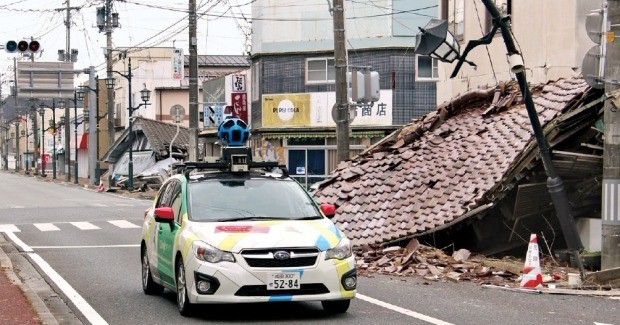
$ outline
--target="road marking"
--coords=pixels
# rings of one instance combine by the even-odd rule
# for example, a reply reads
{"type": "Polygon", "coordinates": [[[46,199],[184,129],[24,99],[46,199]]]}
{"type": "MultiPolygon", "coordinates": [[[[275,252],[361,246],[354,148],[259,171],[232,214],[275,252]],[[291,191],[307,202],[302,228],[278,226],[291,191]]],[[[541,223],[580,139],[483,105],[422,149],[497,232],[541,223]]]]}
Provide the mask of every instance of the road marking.
{"type": "Polygon", "coordinates": [[[22,209],[26,207],[22,206],[13,206],[10,208],[15,209],[22,209]]]}
{"type": "Polygon", "coordinates": [[[11,224],[0,224],[0,232],[20,232],[20,231],[15,225],[11,224]]]}
{"type": "Polygon", "coordinates": [[[60,229],[53,224],[51,223],[35,223],[34,226],[38,228],[41,231],[59,231],[60,229]]]}
{"type": "Polygon", "coordinates": [[[140,228],[140,227],[128,221],[124,220],[110,220],[109,223],[116,226],[120,228],[140,228]]]}
{"type": "Polygon", "coordinates": [[[114,203],[115,206],[129,207],[133,207],[134,205],[134,204],[118,203],[114,203]]]}
{"type": "Polygon", "coordinates": [[[70,284],[63,278],[42,258],[38,254],[34,253],[32,248],[27,245],[11,232],[6,232],[8,237],[25,252],[31,257],[32,261],[36,263],[39,267],[56,285],[71,301],[75,306],[91,324],[103,325],[108,324],[88,303],[76,290],[72,288],[70,284]]]}
{"type": "Polygon", "coordinates": [[[94,204],[89,204],[89,206],[102,207],[107,207],[107,205],[99,203],[92,203],[94,204]]]}
{"type": "Polygon", "coordinates": [[[80,229],[81,230],[90,230],[101,229],[89,222],[71,222],[72,225],[80,229]]]}
{"type": "Polygon", "coordinates": [[[441,325],[453,325],[453,324],[422,314],[400,307],[370,297],[357,293],[355,297],[365,301],[391,310],[408,316],[413,317],[432,324],[441,325]]]}
{"type": "Polygon", "coordinates": [[[125,245],[102,245],[80,246],[31,246],[31,248],[36,249],[68,249],[89,248],[129,248],[140,247],[140,245],[136,244],[129,244],[125,245]]]}

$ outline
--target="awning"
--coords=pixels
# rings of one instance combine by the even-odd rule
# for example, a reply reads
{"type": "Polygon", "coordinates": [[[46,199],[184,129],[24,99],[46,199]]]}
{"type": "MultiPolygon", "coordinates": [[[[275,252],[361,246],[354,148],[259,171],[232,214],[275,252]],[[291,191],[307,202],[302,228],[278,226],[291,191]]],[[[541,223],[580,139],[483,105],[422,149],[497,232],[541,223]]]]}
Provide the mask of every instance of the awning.
{"type": "MultiPolygon", "coordinates": [[[[284,132],[262,133],[260,134],[265,138],[269,139],[278,138],[336,138],[336,132],[318,132],[284,132]]],[[[351,137],[356,138],[382,138],[386,136],[385,131],[353,131],[351,137]]]]}
{"type": "Polygon", "coordinates": [[[88,149],[88,133],[84,133],[84,134],[78,136],[78,149],[88,149]]]}

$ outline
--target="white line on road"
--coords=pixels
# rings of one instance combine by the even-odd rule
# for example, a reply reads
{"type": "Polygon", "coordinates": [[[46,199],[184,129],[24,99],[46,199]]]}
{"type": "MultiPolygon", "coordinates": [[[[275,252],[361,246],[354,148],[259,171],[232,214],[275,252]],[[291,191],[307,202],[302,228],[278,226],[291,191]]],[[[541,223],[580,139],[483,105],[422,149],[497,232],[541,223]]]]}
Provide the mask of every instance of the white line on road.
{"type": "Polygon", "coordinates": [[[42,258],[38,254],[34,253],[32,248],[27,245],[11,232],[6,232],[9,238],[22,249],[22,251],[26,252],[39,267],[56,285],[71,301],[76,307],[86,318],[91,324],[102,325],[108,324],[86,301],[76,290],[72,288],[70,284],[65,280],[42,258]]]}
{"type": "Polygon", "coordinates": [[[140,228],[140,227],[128,221],[124,220],[110,220],[109,223],[116,226],[120,228],[140,228]]]}
{"type": "Polygon", "coordinates": [[[140,247],[140,245],[136,244],[130,244],[126,245],[102,245],[80,246],[31,246],[31,248],[36,249],[66,249],[87,248],[127,248],[140,247]]]}
{"type": "Polygon", "coordinates": [[[20,232],[20,231],[15,225],[11,224],[0,224],[0,232],[20,232]]]}
{"type": "Polygon", "coordinates": [[[59,231],[60,229],[53,224],[51,223],[36,223],[33,225],[41,231],[59,231]]]}
{"type": "Polygon", "coordinates": [[[81,230],[92,230],[101,229],[89,222],[71,222],[72,225],[80,229],[81,230]]]}
{"type": "Polygon", "coordinates": [[[355,297],[368,302],[374,304],[408,316],[413,317],[432,324],[441,325],[451,325],[453,324],[438,319],[397,306],[378,300],[374,298],[370,297],[357,293],[355,297]]]}

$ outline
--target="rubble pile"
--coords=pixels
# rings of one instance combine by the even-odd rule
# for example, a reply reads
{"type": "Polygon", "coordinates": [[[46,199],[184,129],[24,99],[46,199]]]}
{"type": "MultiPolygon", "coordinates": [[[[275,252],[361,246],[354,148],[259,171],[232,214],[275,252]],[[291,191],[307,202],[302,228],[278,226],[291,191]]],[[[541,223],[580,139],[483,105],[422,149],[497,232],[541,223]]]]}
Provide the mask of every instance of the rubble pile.
{"type": "Polygon", "coordinates": [[[450,256],[439,249],[420,244],[414,237],[406,247],[394,246],[376,249],[366,245],[357,254],[357,265],[358,273],[362,276],[372,276],[372,274],[385,274],[405,276],[411,276],[416,275],[430,281],[469,281],[482,284],[505,285],[518,285],[519,272],[515,262],[508,262],[504,263],[506,269],[499,269],[493,265],[489,265],[482,256],[472,256],[468,250],[462,249],[456,251],[450,256]]]}

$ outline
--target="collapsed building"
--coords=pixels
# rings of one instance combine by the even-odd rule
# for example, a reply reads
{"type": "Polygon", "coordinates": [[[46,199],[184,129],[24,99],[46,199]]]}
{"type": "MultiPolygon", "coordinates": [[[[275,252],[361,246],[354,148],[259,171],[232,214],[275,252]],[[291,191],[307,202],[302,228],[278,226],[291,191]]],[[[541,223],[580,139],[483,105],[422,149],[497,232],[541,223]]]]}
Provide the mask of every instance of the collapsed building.
{"type": "MultiPolygon", "coordinates": [[[[559,248],[565,245],[546,182],[547,178],[521,92],[515,81],[484,89],[471,90],[441,105],[434,111],[396,131],[356,157],[340,164],[334,172],[318,186],[315,196],[318,202],[335,204],[337,208],[334,221],[353,241],[355,246],[384,246],[397,243],[407,243],[412,237],[435,247],[463,247],[485,254],[499,254],[527,244],[530,233],[543,234],[548,245],[559,248]]],[[[602,108],[604,99],[603,92],[589,87],[582,78],[556,80],[543,85],[530,87],[538,116],[550,147],[553,163],[566,188],[573,216],[583,223],[600,220],[603,138],[602,108]]]]}

